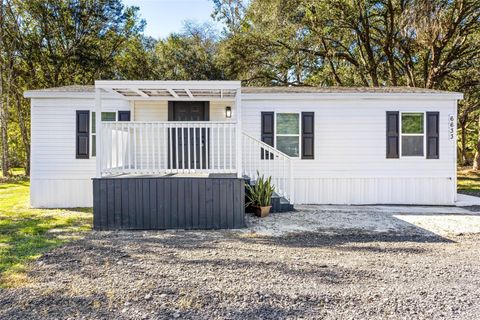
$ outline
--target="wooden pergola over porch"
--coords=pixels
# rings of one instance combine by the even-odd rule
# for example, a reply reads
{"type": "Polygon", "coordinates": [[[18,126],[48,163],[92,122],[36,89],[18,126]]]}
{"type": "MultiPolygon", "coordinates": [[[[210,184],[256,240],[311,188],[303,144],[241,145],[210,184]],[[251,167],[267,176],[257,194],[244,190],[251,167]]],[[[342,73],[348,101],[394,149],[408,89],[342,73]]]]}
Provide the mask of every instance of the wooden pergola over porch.
{"type": "Polygon", "coordinates": [[[96,156],[96,178],[115,173],[136,173],[164,174],[170,171],[184,173],[235,173],[238,178],[242,177],[242,137],[241,114],[241,83],[237,81],[101,81],[95,81],[95,113],[101,115],[102,109],[102,96],[106,94],[130,101],[132,105],[136,101],[227,101],[231,101],[233,106],[231,122],[207,121],[186,121],[182,122],[170,121],[166,122],[156,121],[141,122],[133,121],[118,123],[102,123],[101,116],[96,117],[96,128],[100,128],[97,133],[96,156]],[[137,167],[136,155],[139,147],[137,141],[142,148],[142,138],[151,139],[149,143],[151,147],[147,147],[147,154],[155,155],[146,168],[137,167]],[[210,145],[207,151],[197,143],[200,139],[207,140],[210,145]],[[199,158],[204,161],[197,165],[198,159],[192,166],[190,157],[199,158]],[[187,148],[179,153],[180,146],[187,148]],[[188,163],[184,159],[188,156],[188,163]]]}

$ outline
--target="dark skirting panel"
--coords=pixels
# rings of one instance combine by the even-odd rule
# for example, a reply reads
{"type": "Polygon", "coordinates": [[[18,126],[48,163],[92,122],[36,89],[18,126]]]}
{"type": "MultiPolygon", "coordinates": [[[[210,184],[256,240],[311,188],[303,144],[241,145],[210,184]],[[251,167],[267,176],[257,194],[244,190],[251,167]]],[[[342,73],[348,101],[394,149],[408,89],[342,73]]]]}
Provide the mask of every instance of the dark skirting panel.
{"type": "Polygon", "coordinates": [[[94,230],[143,230],[166,229],[232,229],[245,227],[245,209],[244,180],[231,177],[133,177],[106,177],[93,179],[94,215],[94,230]]]}

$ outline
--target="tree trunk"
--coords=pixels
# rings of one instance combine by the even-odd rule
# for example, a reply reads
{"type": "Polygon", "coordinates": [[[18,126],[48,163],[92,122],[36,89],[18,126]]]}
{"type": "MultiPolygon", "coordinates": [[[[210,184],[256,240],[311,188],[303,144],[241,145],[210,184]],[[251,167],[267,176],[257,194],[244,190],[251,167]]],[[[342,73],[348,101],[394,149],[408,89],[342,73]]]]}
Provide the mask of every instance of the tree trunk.
{"type": "Polygon", "coordinates": [[[461,166],[463,166],[467,165],[466,144],[467,143],[466,138],[466,124],[463,122],[460,123],[461,129],[461,155],[460,162],[461,166]]]}
{"type": "Polygon", "coordinates": [[[30,141],[28,131],[26,124],[22,106],[22,99],[21,95],[17,89],[16,94],[16,105],[21,136],[25,151],[25,165],[24,163],[25,171],[25,175],[28,176],[30,175],[30,141]]]}
{"type": "Polygon", "coordinates": [[[479,170],[480,168],[480,115],[479,117],[478,127],[479,135],[477,139],[476,148],[476,149],[475,158],[474,156],[473,170],[479,170]]]}
{"type": "MultiPolygon", "coordinates": [[[[4,103],[3,81],[4,71],[4,62],[2,56],[4,55],[0,53],[0,124],[1,130],[0,134],[1,136],[2,158],[2,172],[4,177],[9,177],[9,165],[8,142],[8,134],[7,130],[8,120],[8,105],[4,103]]],[[[0,48],[4,48],[3,30],[4,28],[3,2],[4,0],[0,0],[0,48]]]]}

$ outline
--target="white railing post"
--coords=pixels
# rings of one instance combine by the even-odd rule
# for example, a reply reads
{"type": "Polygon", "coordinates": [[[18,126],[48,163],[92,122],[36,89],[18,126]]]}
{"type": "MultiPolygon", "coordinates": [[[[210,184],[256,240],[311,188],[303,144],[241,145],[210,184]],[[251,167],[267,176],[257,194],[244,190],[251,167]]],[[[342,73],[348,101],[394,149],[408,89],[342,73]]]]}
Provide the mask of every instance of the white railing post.
{"type": "Polygon", "coordinates": [[[242,160],[243,156],[242,147],[242,118],[241,95],[241,88],[238,88],[236,92],[235,102],[236,118],[236,128],[235,132],[236,136],[236,162],[237,178],[243,178],[242,160]]]}
{"type": "Polygon", "coordinates": [[[292,165],[292,161],[289,161],[289,187],[290,203],[294,204],[294,187],[293,182],[294,184],[293,174],[292,165]]]}
{"type": "Polygon", "coordinates": [[[258,174],[268,176],[270,176],[276,188],[276,192],[288,199],[292,204],[294,200],[293,175],[292,159],[289,156],[265,143],[242,132],[242,134],[245,151],[242,155],[245,174],[253,180],[258,179],[258,174]]]}
{"type": "Polygon", "coordinates": [[[102,137],[101,116],[102,108],[101,93],[101,89],[96,88],[95,93],[95,105],[96,119],[95,123],[96,133],[96,178],[100,178],[102,174],[102,137]]]}
{"type": "MultiPolygon", "coordinates": [[[[239,152],[236,148],[236,139],[246,140],[242,134],[237,132],[237,124],[233,122],[125,122],[121,123],[111,122],[101,122],[100,128],[97,133],[100,138],[97,148],[102,149],[98,152],[100,164],[100,175],[119,173],[164,173],[168,172],[181,173],[201,172],[218,173],[237,173],[237,166],[236,161],[246,161],[249,155],[242,156],[242,152],[234,159],[235,152],[239,152]],[[211,160],[210,167],[206,164],[211,160]]],[[[247,172],[252,170],[247,161],[244,165],[247,172]]],[[[245,141],[246,148],[251,145],[250,141],[245,141]]],[[[245,173],[242,169],[241,174],[245,173]]]]}

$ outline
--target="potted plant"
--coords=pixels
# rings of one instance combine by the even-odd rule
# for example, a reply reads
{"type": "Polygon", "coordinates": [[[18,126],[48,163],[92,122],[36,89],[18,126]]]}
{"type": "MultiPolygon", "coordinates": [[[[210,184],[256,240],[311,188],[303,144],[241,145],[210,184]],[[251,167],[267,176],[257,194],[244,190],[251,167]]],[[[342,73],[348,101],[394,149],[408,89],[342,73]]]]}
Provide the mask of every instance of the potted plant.
{"type": "Polygon", "coordinates": [[[246,188],[247,204],[245,205],[252,207],[256,216],[261,217],[266,217],[270,213],[271,207],[271,199],[274,191],[274,187],[271,183],[271,176],[265,179],[263,175],[259,176],[254,186],[247,185],[246,188]]]}

